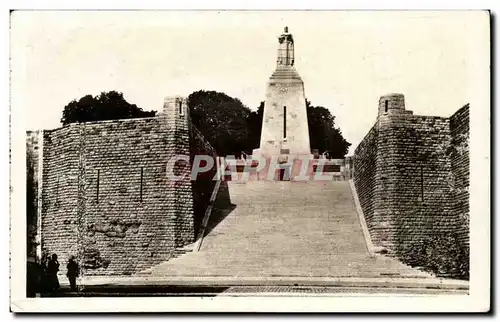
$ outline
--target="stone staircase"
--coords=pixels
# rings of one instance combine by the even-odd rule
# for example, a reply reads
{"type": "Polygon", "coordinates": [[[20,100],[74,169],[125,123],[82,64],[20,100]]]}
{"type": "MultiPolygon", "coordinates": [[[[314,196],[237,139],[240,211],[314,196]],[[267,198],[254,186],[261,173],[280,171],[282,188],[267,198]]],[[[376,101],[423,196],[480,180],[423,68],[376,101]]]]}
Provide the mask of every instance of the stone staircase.
{"type": "Polygon", "coordinates": [[[379,255],[370,255],[368,251],[348,181],[271,182],[267,181],[254,181],[246,183],[228,183],[228,187],[232,206],[228,207],[221,203],[217,203],[208,225],[207,232],[199,252],[189,252],[140,273],[139,275],[158,277],[164,276],[203,277],[211,276],[244,277],[384,277],[403,277],[432,278],[431,275],[407,266],[395,259],[379,255]]]}

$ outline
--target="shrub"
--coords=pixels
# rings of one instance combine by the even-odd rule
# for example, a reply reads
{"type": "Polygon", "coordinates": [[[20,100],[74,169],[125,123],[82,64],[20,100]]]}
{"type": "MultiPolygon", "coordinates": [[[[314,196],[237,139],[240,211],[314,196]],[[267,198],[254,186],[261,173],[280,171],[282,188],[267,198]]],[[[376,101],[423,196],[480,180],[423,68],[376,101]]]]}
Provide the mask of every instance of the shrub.
{"type": "Polygon", "coordinates": [[[409,265],[414,266],[420,266],[425,270],[433,273],[440,277],[447,277],[469,280],[469,247],[461,242],[456,234],[450,232],[431,235],[409,244],[400,248],[399,253],[402,260],[409,265]]]}

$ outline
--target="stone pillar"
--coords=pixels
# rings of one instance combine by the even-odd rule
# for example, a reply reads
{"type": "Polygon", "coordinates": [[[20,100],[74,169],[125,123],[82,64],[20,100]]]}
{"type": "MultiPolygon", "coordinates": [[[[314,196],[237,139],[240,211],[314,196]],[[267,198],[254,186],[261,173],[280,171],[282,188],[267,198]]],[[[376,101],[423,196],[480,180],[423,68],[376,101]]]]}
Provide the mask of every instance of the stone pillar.
{"type": "MultiPolygon", "coordinates": [[[[191,171],[191,161],[183,163],[179,161],[174,171],[180,175],[185,175],[186,179],[182,180],[172,181],[171,184],[175,193],[173,208],[175,212],[174,229],[175,233],[173,237],[176,247],[181,247],[194,241],[195,236],[194,227],[194,210],[193,189],[190,177],[191,171]]],[[[186,97],[176,96],[171,96],[164,99],[163,113],[158,116],[164,118],[166,126],[174,130],[173,141],[175,148],[176,154],[184,157],[188,160],[191,160],[190,149],[191,136],[190,131],[190,116],[186,97]]]]}

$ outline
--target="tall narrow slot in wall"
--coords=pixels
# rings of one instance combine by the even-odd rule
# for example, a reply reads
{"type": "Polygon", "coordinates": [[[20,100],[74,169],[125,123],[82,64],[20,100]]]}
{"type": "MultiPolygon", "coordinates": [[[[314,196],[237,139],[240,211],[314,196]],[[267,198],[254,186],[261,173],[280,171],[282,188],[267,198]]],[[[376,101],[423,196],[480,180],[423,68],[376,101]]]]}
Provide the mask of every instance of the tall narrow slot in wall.
{"type": "Polygon", "coordinates": [[[388,110],[388,100],[385,100],[385,111],[387,114],[388,110]]]}
{"type": "Polygon", "coordinates": [[[100,175],[100,171],[98,168],[97,172],[97,176],[96,191],[96,203],[99,203],[99,191],[100,175]]]}
{"type": "Polygon", "coordinates": [[[182,100],[178,100],[178,103],[179,115],[183,116],[184,115],[183,113],[182,104],[182,100]]]}
{"type": "Polygon", "coordinates": [[[55,203],[57,207],[59,204],[59,176],[57,176],[56,194],[56,199],[55,203]]]}
{"type": "Polygon", "coordinates": [[[141,167],[140,182],[140,202],[143,202],[143,167],[141,167]]]}
{"type": "Polygon", "coordinates": [[[421,164],[420,168],[421,190],[421,201],[424,202],[424,180],[423,171],[423,167],[421,164]]]}
{"type": "Polygon", "coordinates": [[[284,119],[283,126],[283,138],[286,138],[286,113],[287,115],[286,111],[286,107],[285,105],[283,111],[284,109],[283,121],[284,119]]]}

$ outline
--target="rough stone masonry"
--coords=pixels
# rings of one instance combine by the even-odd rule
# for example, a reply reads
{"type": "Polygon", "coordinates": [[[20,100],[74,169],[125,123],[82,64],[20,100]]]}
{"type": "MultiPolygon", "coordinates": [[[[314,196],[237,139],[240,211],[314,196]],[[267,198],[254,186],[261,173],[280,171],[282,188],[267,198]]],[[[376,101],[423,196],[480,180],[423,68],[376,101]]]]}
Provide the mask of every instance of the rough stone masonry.
{"type": "Polygon", "coordinates": [[[390,94],[380,97],[377,120],[355,151],[354,159],[355,185],[371,237],[375,245],[385,248],[396,257],[400,255],[397,250],[427,236],[438,233],[453,232],[460,236],[460,240],[468,248],[469,238],[468,230],[469,210],[469,152],[468,148],[469,134],[469,105],[467,104],[450,117],[445,117],[414,115],[412,111],[406,110],[403,94],[390,94]]]}
{"type": "Polygon", "coordinates": [[[188,175],[184,180],[171,181],[166,178],[167,164],[172,156],[185,155],[191,162],[175,164],[174,170],[177,174],[190,173],[190,164],[196,154],[215,156],[215,151],[191,123],[185,98],[171,97],[165,100],[163,113],[156,117],[71,124],[54,130],[29,132],[27,144],[36,186],[40,186],[40,196],[35,196],[42,202],[34,204],[38,217],[39,253],[58,254],[61,263],[66,263],[70,255],[76,255],[84,266],[86,275],[125,275],[134,273],[175,256],[177,249],[194,241],[200,223],[215,182],[211,180],[198,180],[192,183],[188,175]]]}
{"type": "MultiPolygon", "coordinates": [[[[37,237],[37,257],[43,253],[57,253],[64,264],[71,255],[77,255],[89,275],[123,275],[132,274],[171,258],[184,246],[194,241],[214,186],[214,168],[202,178],[192,182],[189,176],[195,155],[209,155],[215,158],[215,151],[190,121],[186,99],[171,96],[165,100],[163,112],[158,117],[72,124],[54,130],[29,132],[27,142],[28,172],[33,188],[28,209],[34,209],[36,220],[28,223],[28,238],[37,237]],[[185,155],[185,162],[174,163],[176,175],[188,174],[184,180],[169,180],[166,174],[169,159],[185,155]]],[[[435,232],[453,231],[460,236],[460,242],[468,247],[469,193],[469,156],[468,148],[469,126],[469,105],[464,106],[451,117],[421,116],[405,109],[403,94],[390,94],[380,97],[377,120],[356,150],[354,156],[335,166],[346,165],[350,179],[352,161],[355,186],[373,243],[398,256],[398,249],[435,232]]],[[[259,180],[290,180],[285,171],[293,174],[302,165],[290,156],[311,157],[303,82],[294,67],[294,43],[292,35],[286,30],[280,37],[276,69],[269,82],[264,111],[260,148],[253,151],[253,156],[279,157],[280,170],[268,173],[267,160],[262,177],[256,170],[253,177],[259,180]]],[[[318,160],[313,160],[306,173],[316,172],[318,160]]]]}

